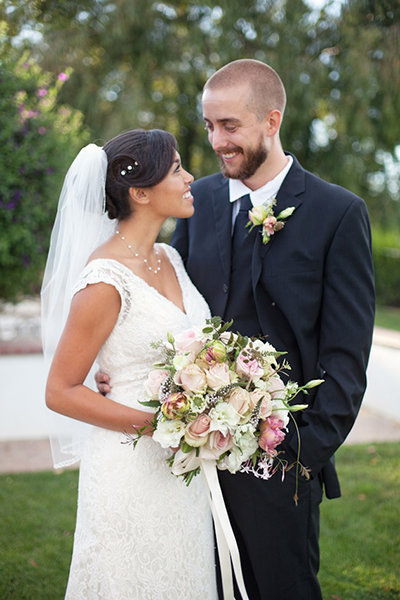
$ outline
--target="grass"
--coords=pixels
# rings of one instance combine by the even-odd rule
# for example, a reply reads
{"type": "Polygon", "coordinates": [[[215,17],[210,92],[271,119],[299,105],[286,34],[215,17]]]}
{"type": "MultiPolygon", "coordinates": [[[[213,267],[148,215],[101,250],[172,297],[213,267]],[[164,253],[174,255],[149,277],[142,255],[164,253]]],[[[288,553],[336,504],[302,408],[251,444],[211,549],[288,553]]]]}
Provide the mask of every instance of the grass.
{"type": "MultiPolygon", "coordinates": [[[[320,579],[325,600],[400,600],[400,513],[399,508],[400,486],[400,442],[370,445],[345,446],[337,453],[337,464],[341,480],[343,497],[338,500],[324,501],[321,508],[321,564],[320,579]]],[[[75,517],[77,485],[77,471],[66,471],[62,474],[44,473],[0,475],[0,599],[5,600],[63,600],[72,547],[72,539],[75,517]]]]}
{"type": "Polygon", "coordinates": [[[400,331],[400,308],[377,306],[376,311],[375,324],[380,327],[400,331]]]}
{"type": "Polygon", "coordinates": [[[400,599],[400,513],[399,509],[400,487],[400,443],[387,443],[383,444],[346,446],[341,448],[337,454],[337,467],[340,475],[342,490],[342,498],[338,500],[324,501],[321,507],[321,567],[320,578],[325,600],[391,600],[400,599]]]}

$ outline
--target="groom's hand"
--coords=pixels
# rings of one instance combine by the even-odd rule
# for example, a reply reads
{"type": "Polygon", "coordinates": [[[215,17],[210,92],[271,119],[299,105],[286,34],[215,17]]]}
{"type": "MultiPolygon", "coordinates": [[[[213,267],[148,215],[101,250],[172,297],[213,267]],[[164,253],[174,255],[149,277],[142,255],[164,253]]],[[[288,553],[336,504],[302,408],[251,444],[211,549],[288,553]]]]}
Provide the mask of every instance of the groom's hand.
{"type": "Polygon", "coordinates": [[[107,374],[100,370],[96,372],[95,376],[95,380],[98,391],[103,395],[105,395],[111,391],[111,388],[109,384],[110,378],[107,374]]]}

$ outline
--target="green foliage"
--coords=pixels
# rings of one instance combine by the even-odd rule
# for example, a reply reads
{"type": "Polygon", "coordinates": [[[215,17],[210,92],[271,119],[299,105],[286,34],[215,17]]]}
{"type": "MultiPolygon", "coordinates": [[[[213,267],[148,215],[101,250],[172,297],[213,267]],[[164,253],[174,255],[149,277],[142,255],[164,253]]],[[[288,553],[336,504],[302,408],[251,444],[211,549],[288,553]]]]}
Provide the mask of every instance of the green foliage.
{"type": "Polygon", "coordinates": [[[64,81],[69,78],[69,71],[59,73],[57,79],[43,71],[39,65],[25,53],[17,60],[0,54],[0,142],[2,158],[0,165],[0,267],[2,274],[0,286],[0,298],[7,300],[15,300],[23,294],[37,293],[39,287],[47,253],[51,229],[54,219],[61,182],[72,159],[87,137],[82,127],[82,117],[78,111],[57,104],[57,98],[64,81]]]}
{"type": "Polygon", "coordinates": [[[398,232],[390,231],[384,231],[374,227],[372,234],[373,248],[373,255],[375,271],[375,279],[377,303],[383,305],[396,307],[400,307],[400,236],[398,232]]]}
{"type": "MultiPolygon", "coordinates": [[[[203,128],[200,101],[203,84],[214,71],[229,61],[245,57],[258,59],[268,63],[278,71],[286,87],[288,100],[281,131],[284,148],[295,153],[305,168],[360,195],[367,203],[373,222],[382,227],[400,227],[400,155],[399,151],[400,69],[400,3],[353,0],[342,2],[339,14],[329,11],[329,0],[321,11],[313,11],[306,1],[286,2],[263,0],[252,2],[173,0],[166,2],[150,2],[143,0],[75,0],[62,3],[57,0],[4,0],[0,18],[7,21],[9,30],[4,47],[10,50],[15,46],[28,48],[43,69],[57,77],[61,64],[72,69],[71,78],[59,92],[57,103],[64,102],[81,111],[94,140],[101,142],[123,130],[139,127],[161,127],[171,131],[178,137],[183,164],[197,177],[213,172],[219,168],[203,128]],[[36,35],[20,37],[24,28],[36,35]]],[[[376,263],[379,298],[383,297],[380,290],[391,268],[379,259],[376,263]]],[[[169,219],[160,235],[164,241],[169,239],[174,221],[169,219]]]]}
{"type": "Polygon", "coordinates": [[[400,308],[387,307],[378,305],[376,308],[375,323],[376,326],[400,332],[400,308]]]}

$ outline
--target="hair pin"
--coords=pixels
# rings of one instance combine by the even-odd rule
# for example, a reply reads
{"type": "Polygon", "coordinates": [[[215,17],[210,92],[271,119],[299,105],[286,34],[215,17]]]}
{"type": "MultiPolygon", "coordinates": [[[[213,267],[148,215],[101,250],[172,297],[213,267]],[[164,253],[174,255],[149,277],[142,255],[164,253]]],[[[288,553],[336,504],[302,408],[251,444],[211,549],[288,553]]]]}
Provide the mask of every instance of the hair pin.
{"type": "Polygon", "coordinates": [[[135,163],[127,165],[126,169],[122,169],[120,172],[121,176],[125,176],[129,171],[129,173],[131,172],[139,166],[138,162],[136,161],[133,162],[135,163]]]}

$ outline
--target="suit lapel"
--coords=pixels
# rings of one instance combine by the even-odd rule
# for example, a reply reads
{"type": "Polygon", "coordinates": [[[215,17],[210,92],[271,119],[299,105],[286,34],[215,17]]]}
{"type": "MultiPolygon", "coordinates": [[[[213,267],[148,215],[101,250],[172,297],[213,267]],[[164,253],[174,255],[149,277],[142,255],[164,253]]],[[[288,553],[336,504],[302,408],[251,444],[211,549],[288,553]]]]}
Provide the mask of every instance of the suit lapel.
{"type": "Polygon", "coordinates": [[[228,180],[223,178],[221,185],[213,191],[213,198],[212,198],[218,247],[227,281],[229,280],[231,264],[231,240],[232,218],[232,204],[229,200],[229,189],[228,180]]]}
{"type": "MultiPolygon", "coordinates": [[[[294,219],[296,215],[296,211],[303,201],[305,188],[305,175],[304,170],[300,165],[295,157],[292,154],[293,159],[293,163],[279,190],[276,198],[277,202],[273,212],[276,216],[283,210],[294,205],[296,210],[288,219],[294,219]]],[[[253,289],[255,289],[261,273],[263,262],[275,241],[279,232],[276,232],[267,244],[262,244],[262,235],[257,235],[252,258],[252,269],[253,289]]]]}

